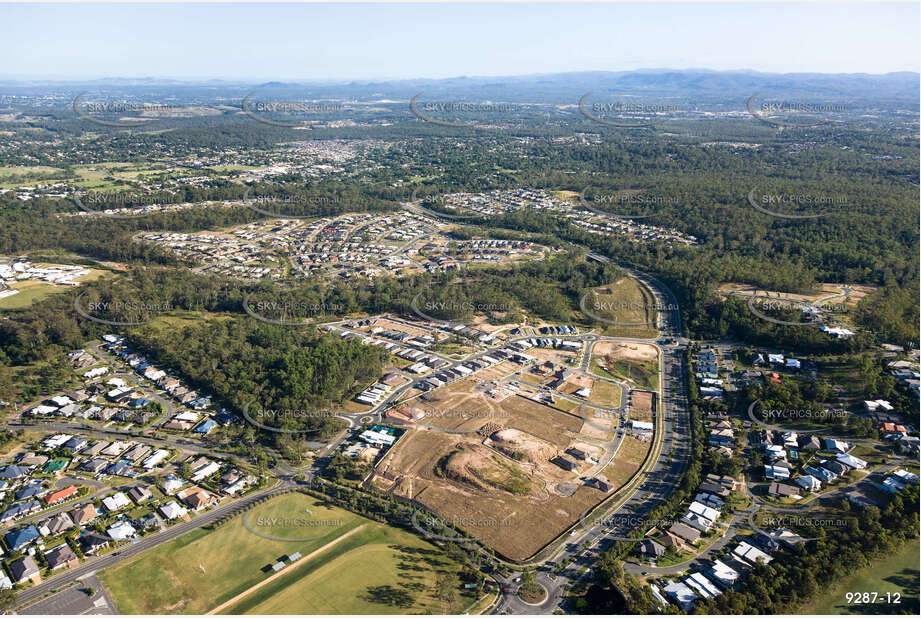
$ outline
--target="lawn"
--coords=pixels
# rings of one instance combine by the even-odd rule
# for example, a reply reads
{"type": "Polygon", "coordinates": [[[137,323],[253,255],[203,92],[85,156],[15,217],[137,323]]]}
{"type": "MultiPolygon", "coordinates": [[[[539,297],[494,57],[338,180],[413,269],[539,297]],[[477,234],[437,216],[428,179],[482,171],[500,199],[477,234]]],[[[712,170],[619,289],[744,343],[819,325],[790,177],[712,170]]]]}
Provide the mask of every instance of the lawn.
{"type": "Polygon", "coordinates": [[[884,614],[907,613],[917,615],[919,604],[919,543],[917,539],[901,550],[867,567],[858,570],[804,607],[799,613],[824,615],[831,614],[884,614]],[[847,604],[845,595],[849,592],[875,592],[883,595],[883,602],[869,605],[847,604]],[[898,605],[885,603],[886,592],[900,593],[901,601],[898,605]]]}
{"type": "Polygon", "coordinates": [[[142,554],[133,560],[102,572],[100,577],[121,614],[203,613],[266,579],[272,573],[263,569],[283,556],[298,552],[305,555],[346,533],[367,520],[344,510],[325,505],[314,498],[297,493],[284,495],[257,506],[244,515],[254,530],[274,536],[300,540],[275,540],[258,536],[243,526],[243,517],[237,517],[213,531],[200,529],[142,554]],[[303,525],[304,519],[313,519],[328,525],[309,527],[303,525]],[[272,518],[288,518],[292,525],[273,525],[272,518]]]}
{"type": "Polygon", "coordinates": [[[382,614],[459,613],[476,600],[472,594],[462,595],[458,588],[453,603],[444,604],[434,593],[435,582],[445,574],[458,572],[458,565],[448,560],[440,550],[414,535],[392,527],[370,522],[363,529],[321,555],[305,563],[288,574],[265,586],[225,611],[230,614],[382,614]]]}

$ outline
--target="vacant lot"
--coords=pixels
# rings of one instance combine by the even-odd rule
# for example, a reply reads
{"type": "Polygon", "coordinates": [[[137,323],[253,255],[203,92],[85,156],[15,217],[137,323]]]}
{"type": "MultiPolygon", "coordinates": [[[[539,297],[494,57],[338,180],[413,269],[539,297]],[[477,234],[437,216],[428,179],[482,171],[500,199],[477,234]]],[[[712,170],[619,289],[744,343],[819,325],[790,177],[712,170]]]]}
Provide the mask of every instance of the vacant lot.
{"type": "Polygon", "coordinates": [[[363,529],[320,555],[306,562],[225,610],[230,614],[458,614],[476,599],[471,593],[461,594],[459,581],[454,601],[447,603],[439,600],[435,591],[438,579],[455,577],[460,568],[458,564],[447,559],[441,551],[413,534],[381,524],[368,522],[363,529]]]}
{"type": "Polygon", "coordinates": [[[875,286],[857,285],[851,285],[846,287],[842,284],[825,283],[820,285],[820,289],[812,293],[802,294],[775,291],[756,288],[749,285],[734,283],[723,283],[718,289],[718,293],[724,298],[731,296],[739,296],[747,299],[753,296],[764,298],[791,301],[791,306],[799,306],[805,303],[813,303],[823,300],[819,305],[829,303],[836,306],[844,303],[848,308],[853,307],[868,294],[876,290],[875,286]]]}
{"type": "MultiPolygon", "coordinates": [[[[26,280],[11,284],[9,289],[18,290],[18,294],[0,298],[0,310],[7,309],[18,309],[27,308],[36,302],[53,294],[72,291],[75,287],[49,283],[42,281],[26,280]]],[[[92,281],[105,275],[107,271],[92,269],[90,273],[74,280],[82,282],[92,281]]]]}
{"type": "Polygon", "coordinates": [[[583,303],[590,313],[600,319],[596,319],[588,315],[584,315],[601,333],[608,336],[646,338],[655,338],[658,333],[656,326],[659,309],[667,309],[658,307],[654,296],[634,278],[626,276],[617,282],[597,288],[589,292],[583,303]]]}
{"type": "Polygon", "coordinates": [[[130,561],[103,572],[100,577],[115,602],[120,613],[138,614],[203,613],[257,584],[268,577],[273,571],[264,569],[282,557],[298,552],[305,555],[367,521],[343,509],[326,505],[312,497],[293,492],[274,499],[260,505],[213,531],[201,529],[149,551],[130,561]],[[259,536],[244,527],[243,516],[255,531],[292,540],[275,540],[259,536]],[[317,526],[293,525],[307,519],[316,522],[317,526]],[[293,524],[285,526],[284,518],[293,524]]]}
{"type": "Polygon", "coordinates": [[[636,390],[631,392],[631,399],[632,403],[630,411],[630,419],[649,421],[653,419],[655,392],[636,390]]]}

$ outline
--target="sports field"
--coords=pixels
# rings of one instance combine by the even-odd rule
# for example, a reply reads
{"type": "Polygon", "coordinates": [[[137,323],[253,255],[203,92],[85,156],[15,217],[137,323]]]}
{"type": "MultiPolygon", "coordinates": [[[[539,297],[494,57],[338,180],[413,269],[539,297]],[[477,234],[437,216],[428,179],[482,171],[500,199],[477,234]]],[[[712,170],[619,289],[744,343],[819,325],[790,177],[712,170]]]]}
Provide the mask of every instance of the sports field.
{"type": "Polygon", "coordinates": [[[251,528],[264,535],[303,540],[276,540],[259,536],[245,527],[240,516],[213,531],[200,529],[142,554],[133,560],[102,572],[100,578],[115,602],[120,613],[140,614],[187,613],[203,613],[262,581],[272,573],[270,565],[282,557],[297,552],[305,555],[344,534],[367,520],[342,509],[326,506],[312,497],[297,493],[284,495],[257,506],[244,515],[251,528]],[[308,519],[324,525],[307,526],[303,522],[308,519]]]}
{"type": "Polygon", "coordinates": [[[213,531],[199,530],[154,549],[129,562],[104,571],[99,576],[121,614],[205,613],[233,599],[232,607],[222,607],[219,613],[237,613],[252,608],[253,613],[428,613],[441,613],[473,602],[473,597],[461,597],[458,583],[455,606],[443,608],[431,590],[442,571],[458,572],[458,565],[450,561],[437,549],[412,534],[382,525],[300,493],[290,493],[265,502],[213,531]],[[270,565],[280,560],[292,567],[279,577],[255,589],[274,574],[270,565]],[[297,552],[306,558],[294,564],[286,558],[297,552]],[[327,546],[313,557],[309,554],[327,546]]]}
{"type": "Polygon", "coordinates": [[[415,535],[370,521],[362,529],[316,558],[307,562],[222,611],[232,614],[391,614],[460,613],[475,601],[475,595],[461,594],[460,583],[456,582],[454,600],[440,600],[435,592],[438,579],[455,577],[459,567],[439,550],[415,535]]]}

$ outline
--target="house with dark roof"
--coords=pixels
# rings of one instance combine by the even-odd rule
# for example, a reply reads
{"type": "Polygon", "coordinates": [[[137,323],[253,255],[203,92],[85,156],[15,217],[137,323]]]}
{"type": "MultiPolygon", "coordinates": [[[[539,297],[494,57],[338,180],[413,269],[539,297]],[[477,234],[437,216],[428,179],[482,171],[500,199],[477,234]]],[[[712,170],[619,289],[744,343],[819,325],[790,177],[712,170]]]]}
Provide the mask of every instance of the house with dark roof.
{"type": "Polygon", "coordinates": [[[27,468],[15,465],[10,465],[0,470],[0,479],[5,480],[16,480],[28,475],[29,471],[27,468]]]}
{"type": "Polygon", "coordinates": [[[95,533],[90,533],[83,536],[79,539],[79,545],[84,554],[94,554],[99,550],[106,547],[110,544],[111,540],[108,536],[95,533]]]}
{"type": "Polygon", "coordinates": [[[67,543],[63,543],[48,551],[44,555],[49,567],[53,571],[62,568],[68,568],[75,565],[79,562],[78,558],[75,553],[67,543]]]}
{"type": "Polygon", "coordinates": [[[666,548],[655,540],[646,538],[637,545],[636,551],[638,555],[650,560],[655,560],[664,555],[666,548]]]}
{"type": "Polygon", "coordinates": [[[702,534],[697,530],[683,523],[677,522],[668,529],[668,532],[691,543],[696,543],[702,534]]]}
{"type": "Polygon", "coordinates": [[[145,487],[131,487],[127,492],[127,494],[136,504],[140,504],[152,498],[153,494],[145,487]]]}
{"type": "Polygon", "coordinates": [[[32,556],[25,556],[10,563],[9,568],[12,581],[18,584],[22,584],[28,581],[38,582],[40,571],[35,561],[32,556]]]}
{"type": "Polygon", "coordinates": [[[41,482],[34,483],[31,483],[20,488],[15,494],[15,500],[24,500],[34,498],[45,494],[48,490],[42,486],[41,482]]]}

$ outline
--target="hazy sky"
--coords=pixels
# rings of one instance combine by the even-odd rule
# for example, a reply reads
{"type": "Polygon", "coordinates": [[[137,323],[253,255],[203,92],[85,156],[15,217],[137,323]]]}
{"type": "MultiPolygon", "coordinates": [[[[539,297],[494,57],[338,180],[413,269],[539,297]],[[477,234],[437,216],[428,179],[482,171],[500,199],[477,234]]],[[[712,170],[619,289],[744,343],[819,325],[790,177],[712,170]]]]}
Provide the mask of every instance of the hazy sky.
{"type": "Polygon", "coordinates": [[[142,77],[273,79],[427,77],[524,74],[587,70],[625,70],[641,68],[672,68],[749,69],[773,72],[881,73],[904,70],[919,71],[919,4],[779,4],[678,4],[365,4],[31,5],[0,4],[0,76],[59,78],[142,77]]]}

